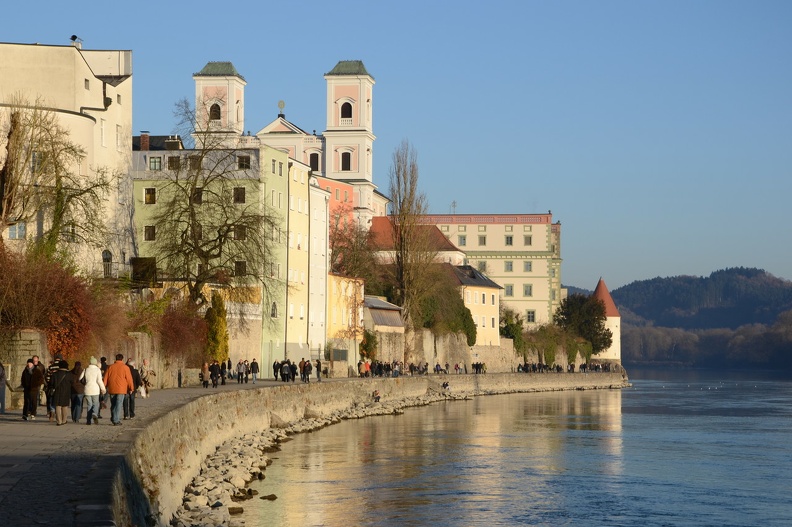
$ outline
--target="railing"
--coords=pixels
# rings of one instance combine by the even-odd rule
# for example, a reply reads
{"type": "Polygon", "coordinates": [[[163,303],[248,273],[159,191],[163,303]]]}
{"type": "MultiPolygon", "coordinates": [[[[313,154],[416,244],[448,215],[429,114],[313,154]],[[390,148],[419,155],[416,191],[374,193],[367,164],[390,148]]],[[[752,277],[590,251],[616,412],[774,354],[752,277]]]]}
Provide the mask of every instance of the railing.
{"type": "Polygon", "coordinates": [[[91,269],[91,276],[110,279],[129,278],[131,273],[131,268],[129,265],[119,262],[93,262],[91,269]]]}
{"type": "Polygon", "coordinates": [[[340,125],[343,126],[350,126],[354,123],[352,123],[352,118],[341,118],[340,121],[340,125]]]}

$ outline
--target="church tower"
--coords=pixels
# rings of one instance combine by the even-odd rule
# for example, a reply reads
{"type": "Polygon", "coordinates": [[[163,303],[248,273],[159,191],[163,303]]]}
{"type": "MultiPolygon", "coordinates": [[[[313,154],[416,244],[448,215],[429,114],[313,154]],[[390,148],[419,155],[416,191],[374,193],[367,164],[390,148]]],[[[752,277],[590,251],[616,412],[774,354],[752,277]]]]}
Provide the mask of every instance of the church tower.
{"type": "Polygon", "coordinates": [[[200,72],[194,74],[195,92],[196,131],[208,131],[226,134],[230,137],[243,135],[244,127],[244,89],[247,83],[231,62],[208,62],[200,72]]]}
{"type": "Polygon", "coordinates": [[[614,361],[621,363],[621,343],[620,320],[620,314],[613,300],[603,279],[601,277],[594,291],[593,296],[603,302],[605,306],[606,318],[606,328],[612,332],[612,343],[610,348],[601,352],[596,356],[598,359],[614,361]]]}
{"type": "Polygon", "coordinates": [[[355,206],[357,218],[361,225],[368,226],[379,204],[373,179],[373,143],[375,139],[373,131],[372,103],[374,79],[367,71],[362,61],[339,61],[334,68],[324,76],[327,83],[326,116],[326,129],[322,134],[325,140],[324,151],[324,176],[332,179],[344,181],[353,185],[356,193],[355,206]]]}

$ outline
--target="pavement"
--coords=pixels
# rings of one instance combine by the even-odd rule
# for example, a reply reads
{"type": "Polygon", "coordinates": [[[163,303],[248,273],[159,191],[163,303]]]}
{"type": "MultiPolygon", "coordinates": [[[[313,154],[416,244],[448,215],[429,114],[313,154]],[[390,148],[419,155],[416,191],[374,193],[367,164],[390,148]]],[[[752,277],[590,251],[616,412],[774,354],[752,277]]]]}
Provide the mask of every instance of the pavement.
{"type": "Polygon", "coordinates": [[[22,409],[0,414],[0,525],[7,527],[23,527],[43,525],[69,527],[115,527],[111,508],[113,479],[125,453],[131,446],[138,432],[163,415],[197,398],[217,392],[283,385],[277,381],[260,379],[257,383],[239,384],[235,381],[213,388],[191,387],[153,390],[149,398],[136,397],[136,418],[122,421],[122,426],[113,426],[110,422],[110,408],[104,409],[98,425],[86,425],[84,409],[82,422],[59,426],[47,419],[46,407],[40,405],[36,421],[22,420],[22,409]]]}

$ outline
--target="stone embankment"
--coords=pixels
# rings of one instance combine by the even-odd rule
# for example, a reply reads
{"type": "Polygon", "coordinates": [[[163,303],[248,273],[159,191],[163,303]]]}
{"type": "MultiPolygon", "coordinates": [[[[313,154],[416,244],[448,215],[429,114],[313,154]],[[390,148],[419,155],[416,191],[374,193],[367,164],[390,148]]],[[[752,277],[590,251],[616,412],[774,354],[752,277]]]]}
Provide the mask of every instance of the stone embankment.
{"type": "Polygon", "coordinates": [[[292,434],[314,430],[345,419],[402,412],[406,407],[423,405],[450,398],[466,398],[481,395],[565,390],[622,388],[629,385],[622,373],[516,374],[458,375],[433,375],[416,377],[382,378],[304,384],[300,383],[255,390],[245,390],[214,394],[195,400],[157,420],[140,433],[126,456],[126,462],[116,477],[114,510],[118,525],[235,525],[232,514],[239,512],[251,494],[246,488],[249,482],[260,477],[269,461],[265,454],[276,449],[282,440],[292,434]],[[371,399],[375,389],[382,397],[378,404],[371,399]],[[443,382],[449,382],[448,390],[442,388],[443,382]]]}

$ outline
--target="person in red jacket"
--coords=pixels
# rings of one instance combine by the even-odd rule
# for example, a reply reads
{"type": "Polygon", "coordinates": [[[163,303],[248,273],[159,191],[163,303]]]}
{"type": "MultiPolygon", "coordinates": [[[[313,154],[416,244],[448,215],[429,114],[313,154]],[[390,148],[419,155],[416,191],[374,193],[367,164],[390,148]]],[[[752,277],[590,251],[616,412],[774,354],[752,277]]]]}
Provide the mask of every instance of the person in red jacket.
{"type": "Polygon", "coordinates": [[[103,380],[111,400],[111,421],[113,425],[121,425],[121,416],[125,395],[135,389],[130,369],[123,361],[123,354],[118,353],[114,363],[108,367],[103,380]]]}

